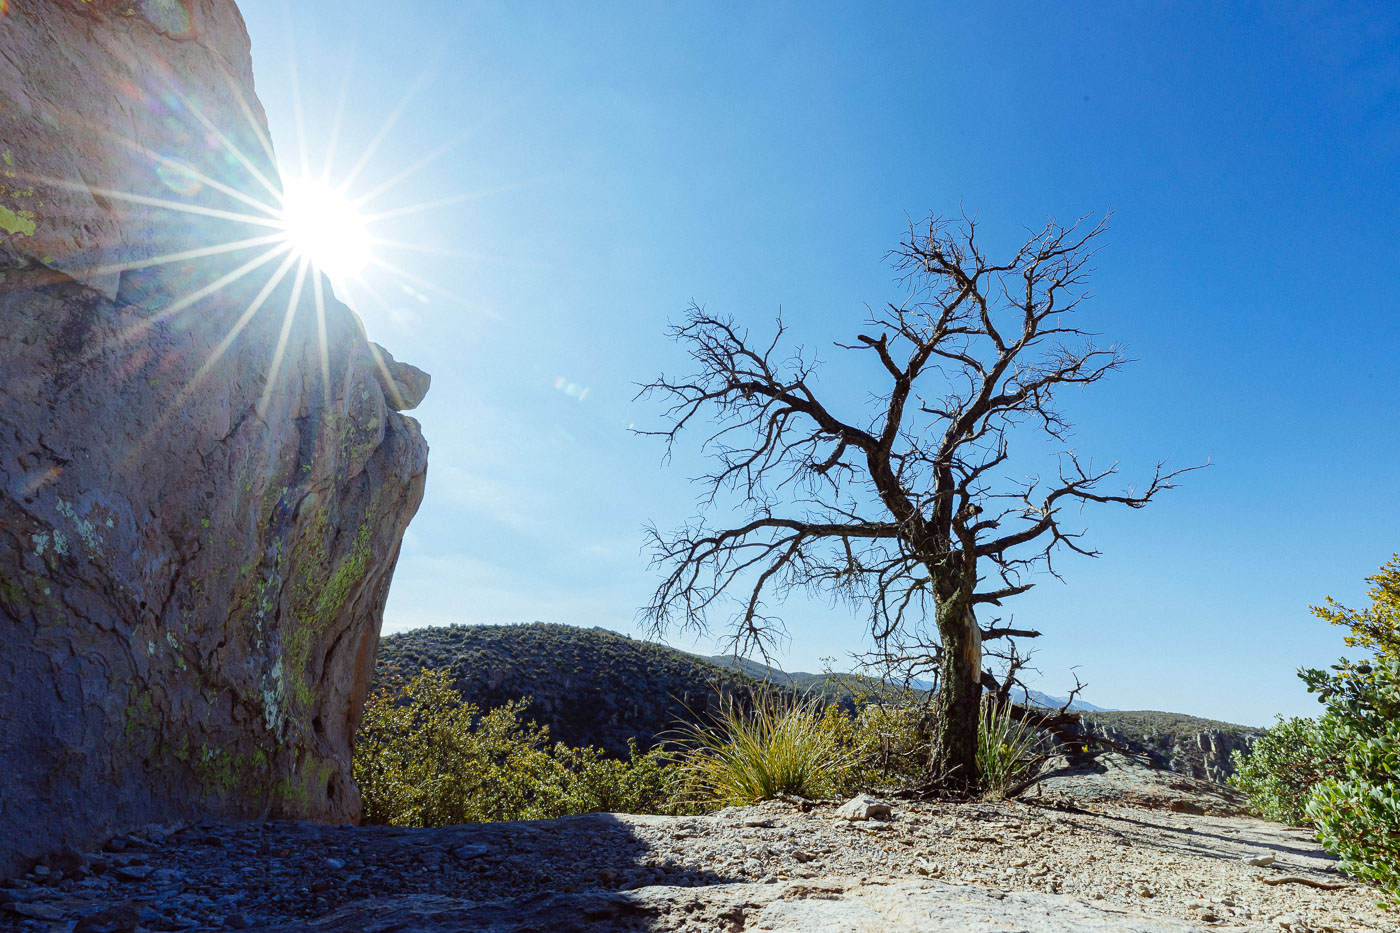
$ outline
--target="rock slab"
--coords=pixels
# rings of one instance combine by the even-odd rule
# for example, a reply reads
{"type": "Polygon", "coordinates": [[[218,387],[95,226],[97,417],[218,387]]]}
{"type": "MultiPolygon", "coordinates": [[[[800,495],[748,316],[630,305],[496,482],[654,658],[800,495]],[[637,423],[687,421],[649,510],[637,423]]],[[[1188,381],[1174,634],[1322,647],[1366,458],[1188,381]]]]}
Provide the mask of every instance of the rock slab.
{"type": "Polygon", "coordinates": [[[426,392],[427,376],[377,350],[320,276],[275,242],[280,183],[264,117],[253,88],[249,38],[233,0],[54,0],[10,5],[0,16],[0,760],[6,765],[0,808],[0,876],[30,867],[36,857],[69,844],[82,847],[134,826],[206,817],[288,816],[340,822],[357,820],[361,802],[350,778],[350,742],[372,669],[384,601],[404,530],[422,498],[427,449],[415,421],[399,413],[426,392]]]}

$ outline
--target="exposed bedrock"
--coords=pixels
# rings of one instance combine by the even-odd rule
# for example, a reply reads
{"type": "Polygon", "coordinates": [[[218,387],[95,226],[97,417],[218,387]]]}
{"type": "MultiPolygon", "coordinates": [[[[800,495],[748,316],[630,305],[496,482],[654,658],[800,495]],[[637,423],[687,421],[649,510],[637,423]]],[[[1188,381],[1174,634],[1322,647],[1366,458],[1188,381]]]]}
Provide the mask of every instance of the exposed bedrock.
{"type": "Polygon", "coordinates": [[[0,20],[0,567],[0,877],[27,867],[27,858],[71,844],[80,847],[136,825],[208,816],[290,816],[329,821],[355,821],[361,805],[350,776],[350,742],[373,666],[382,610],[404,530],[422,498],[427,450],[416,422],[399,412],[426,392],[426,376],[370,345],[356,316],[285,253],[267,256],[279,181],[252,80],[249,39],[232,0],[48,0],[10,4],[0,20]]]}

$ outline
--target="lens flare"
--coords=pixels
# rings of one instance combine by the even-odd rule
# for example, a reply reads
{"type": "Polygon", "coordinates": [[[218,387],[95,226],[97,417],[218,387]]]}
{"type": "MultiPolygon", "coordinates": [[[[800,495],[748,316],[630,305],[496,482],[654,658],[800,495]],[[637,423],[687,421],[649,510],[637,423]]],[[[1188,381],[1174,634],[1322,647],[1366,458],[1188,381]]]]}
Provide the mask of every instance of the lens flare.
{"type": "Polygon", "coordinates": [[[281,225],[294,252],[336,283],[357,280],[371,259],[371,240],[365,221],[354,204],[341,189],[333,187],[322,179],[303,177],[285,177],[282,199],[281,225]]]}

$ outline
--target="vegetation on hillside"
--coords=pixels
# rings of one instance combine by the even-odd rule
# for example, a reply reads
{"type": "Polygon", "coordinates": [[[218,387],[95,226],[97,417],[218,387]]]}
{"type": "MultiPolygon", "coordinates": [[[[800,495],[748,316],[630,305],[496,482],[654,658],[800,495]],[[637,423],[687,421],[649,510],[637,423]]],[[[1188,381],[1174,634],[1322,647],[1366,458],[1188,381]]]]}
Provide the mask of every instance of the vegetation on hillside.
{"type": "Polygon", "coordinates": [[[1254,753],[1241,763],[1235,782],[1249,797],[1251,805],[1264,816],[1313,824],[1324,847],[1340,857],[1342,870],[1377,883],[1392,906],[1400,906],[1400,556],[1396,556],[1369,579],[1371,606],[1356,611],[1327,598],[1325,606],[1312,608],[1317,616],[1352,629],[1346,644],[1371,650],[1375,656],[1361,662],[1342,659],[1329,670],[1303,669],[1298,674],[1326,707],[1316,720],[1293,719],[1279,722],[1256,746],[1254,753]]]}
{"type": "Polygon", "coordinates": [[[406,682],[378,688],[366,702],[352,767],[364,801],[363,819],[367,823],[416,827],[554,817],[596,811],[643,813],[676,813],[681,799],[676,783],[677,773],[666,770],[660,752],[641,753],[633,745],[626,760],[609,757],[599,750],[550,743],[548,730],[523,718],[528,704],[519,700],[485,711],[461,698],[446,671],[424,670],[406,682]]]}
{"type": "Polygon", "coordinates": [[[577,747],[596,746],[613,755],[623,756],[634,739],[643,751],[652,749],[669,729],[720,712],[725,697],[734,696],[749,703],[763,684],[756,680],[676,649],[603,630],[542,623],[514,625],[433,627],[387,636],[382,640],[377,661],[377,682],[381,684],[428,669],[448,672],[453,686],[464,699],[487,711],[529,697],[531,719],[548,727],[551,738],[577,747]]]}
{"type": "Polygon", "coordinates": [[[1255,733],[1261,730],[1242,725],[1183,714],[1148,710],[1116,710],[1112,711],[1086,711],[1080,713],[1081,720],[1087,724],[1103,725],[1144,741],[1151,741],[1153,737],[1159,736],[1175,741],[1180,741],[1205,732],[1217,731],[1241,735],[1255,733]]]}
{"type": "MultiPolygon", "coordinates": [[[[416,826],[547,818],[597,811],[674,814],[752,803],[787,793],[814,799],[926,782],[932,728],[926,706],[869,704],[854,713],[838,704],[776,692],[762,692],[751,706],[726,698],[719,713],[677,731],[666,748],[642,753],[633,742],[625,759],[611,756],[597,748],[551,743],[549,730],[528,720],[528,702],[519,700],[487,711],[460,698],[447,671],[424,670],[409,680],[377,688],[366,704],[355,752],[354,773],[363,797],[365,823],[416,826]]],[[[983,718],[979,772],[992,797],[1004,794],[1032,763],[1033,734],[1003,716],[989,714],[983,718]]]]}
{"type": "MultiPolygon", "coordinates": [[[[601,629],[536,623],[500,626],[454,626],[416,630],[383,638],[377,667],[379,683],[387,683],[397,669],[401,680],[425,668],[448,671],[458,694],[484,711],[530,697],[529,718],[548,728],[551,739],[575,747],[594,746],[616,757],[625,757],[632,738],[644,752],[653,749],[682,724],[711,719],[722,711],[725,696],[733,696],[750,705],[761,690],[841,704],[849,714],[874,702],[889,707],[927,703],[927,692],[899,687],[854,673],[789,673],[729,654],[705,658],[601,629]]],[[[1082,713],[1085,726],[1114,730],[1113,738],[1145,754],[1188,743],[1197,733],[1220,730],[1248,740],[1260,730],[1178,714],[1143,711],[1082,713]]]]}

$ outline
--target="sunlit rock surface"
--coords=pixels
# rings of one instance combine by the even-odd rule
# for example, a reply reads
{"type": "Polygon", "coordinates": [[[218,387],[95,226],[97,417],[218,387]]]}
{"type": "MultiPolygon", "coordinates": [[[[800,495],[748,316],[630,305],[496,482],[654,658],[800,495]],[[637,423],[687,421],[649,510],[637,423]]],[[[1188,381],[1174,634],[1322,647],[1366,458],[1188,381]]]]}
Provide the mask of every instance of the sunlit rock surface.
{"type": "Polygon", "coordinates": [[[253,89],[249,39],[232,0],[47,0],[0,5],[0,196],[0,824],[0,876],[27,866],[26,858],[70,844],[80,846],[140,824],[205,815],[284,815],[331,821],[354,820],[361,805],[350,778],[350,739],[372,668],[382,609],[404,529],[421,499],[428,452],[416,422],[398,413],[427,388],[408,368],[384,372],[356,317],[284,254],[265,257],[278,185],[264,117],[253,89]]]}

